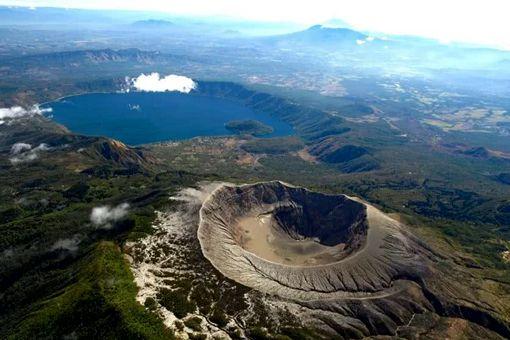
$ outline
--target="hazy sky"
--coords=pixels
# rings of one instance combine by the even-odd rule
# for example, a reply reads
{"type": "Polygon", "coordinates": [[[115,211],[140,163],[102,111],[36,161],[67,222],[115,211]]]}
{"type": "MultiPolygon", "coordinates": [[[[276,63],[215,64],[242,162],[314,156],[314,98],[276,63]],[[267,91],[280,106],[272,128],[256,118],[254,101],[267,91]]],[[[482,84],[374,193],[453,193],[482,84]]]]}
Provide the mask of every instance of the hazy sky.
{"type": "Polygon", "coordinates": [[[305,24],[315,24],[334,18],[341,18],[358,29],[382,32],[392,34],[409,34],[435,38],[445,42],[458,41],[487,44],[510,49],[510,0],[304,0],[168,0],[164,1],[150,0],[137,1],[115,0],[0,0],[0,4],[35,6],[51,6],[81,8],[95,8],[157,10],[177,14],[208,16],[217,15],[264,21],[290,21],[305,24]]]}

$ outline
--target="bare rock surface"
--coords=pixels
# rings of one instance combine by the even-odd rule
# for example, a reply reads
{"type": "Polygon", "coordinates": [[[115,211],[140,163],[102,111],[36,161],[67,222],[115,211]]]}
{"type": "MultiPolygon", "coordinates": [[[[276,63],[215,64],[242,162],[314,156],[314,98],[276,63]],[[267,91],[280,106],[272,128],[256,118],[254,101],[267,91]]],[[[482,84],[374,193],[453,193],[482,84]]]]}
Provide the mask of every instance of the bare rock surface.
{"type": "MultiPolygon", "coordinates": [[[[418,276],[427,269],[423,264],[423,257],[430,256],[430,252],[402,230],[398,222],[388,217],[374,207],[359,200],[342,195],[326,195],[286,185],[280,182],[271,182],[242,186],[223,186],[214,191],[202,206],[198,235],[204,254],[221,273],[238,282],[264,292],[303,301],[319,299],[339,298],[366,299],[390,295],[405,289],[410,285],[404,278],[418,276]],[[274,234],[286,234],[298,247],[302,242],[311,241],[330,248],[335,254],[329,255],[330,263],[295,265],[275,262],[271,253],[280,249],[267,249],[266,254],[255,254],[245,247],[239,225],[248,216],[263,220],[252,229],[262,228],[269,223],[273,233],[266,236],[274,239],[274,234]],[[344,245],[341,249],[335,246],[344,245]],[[264,223],[264,219],[271,221],[264,223]]],[[[303,249],[298,248],[295,254],[286,254],[289,264],[292,256],[301,256],[303,249]]]]}

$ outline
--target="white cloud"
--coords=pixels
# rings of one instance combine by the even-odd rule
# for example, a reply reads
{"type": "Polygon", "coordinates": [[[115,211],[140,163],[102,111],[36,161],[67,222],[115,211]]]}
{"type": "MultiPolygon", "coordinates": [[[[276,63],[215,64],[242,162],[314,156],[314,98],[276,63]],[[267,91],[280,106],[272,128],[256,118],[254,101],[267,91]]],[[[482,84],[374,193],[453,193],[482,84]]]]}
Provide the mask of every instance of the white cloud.
{"type": "Polygon", "coordinates": [[[47,144],[43,143],[32,149],[30,144],[22,143],[15,143],[11,148],[11,153],[14,157],[9,158],[10,162],[14,165],[21,163],[31,162],[38,158],[41,151],[47,151],[52,150],[47,144]]]}
{"type": "Polygon", "coordinates": [[[28,152],[18,156],[9,158],[12,164],[16,164],[30,162],[36,160],[38,157],[37,153],[32,152],[28,152]]]}
{"type": "Polygon", "coordinates": [[[42,144],[38,144],[40,145],[33,149],[31,150],[33,151],[49,151],[51,148],[47,145],[49,144],[44,143],[40,143],[42,144]]]}
{"type": "Polygon", "coordinates": [[[71,238],[57,240],[52,246],[51,249],[52,251],[57,250],[66,250],[70,252],[76,252],[78,249],[79,244],[81,241],[81,237],[77,235],[76,235],[71,238]]]}
{"type": "Polygon", "coordinates": [[[362,45],[366,43],[371,42],[375,40],[375,37],[371,36],[368,36],[364,39],[360,39],[356,40],[357,45],[362,45]]]}
{"type": "Polygon", "coordinates": [[[12,155],[16,155],[28,150],[29,150],[33,147],[29,144],[25,143],[16,143],[12,145],[11,149],[11,153],[12,155]]]}
{"type": "Polygon", "coordinates": [[[190,78],[184,76],[174,75],[168,75],[162,78],[161,78],[159,73],[155,72],[147,75],[146,74],[142,74],[135,78],[131,80],[131,83],[134,88],[140,91],[153,92],[157,92],[176,91],[180,92],[187,93],[196,88],[197,84],[190,78]]]}
{"type": "Polygon", "coordinates": [[[36,105],[27,109],[20,106],[15,106],[8,108],[0,108],[0,119],[7,119],[18,118],[28,116],[40,115],[44,113],[48,113],[52,111],[51,107],[42,109],[36,105]]]}
{"type": "Polygon", "coordinates": [[[117,221],[123,218],[128,214],[129,204],[127,203],[121,203],[115,207],[105,206],[94,207],[91,213],[90,218],[91,222],[98,228],[106,229],[110,229],[112,227],[112,223],[117,221]]]}

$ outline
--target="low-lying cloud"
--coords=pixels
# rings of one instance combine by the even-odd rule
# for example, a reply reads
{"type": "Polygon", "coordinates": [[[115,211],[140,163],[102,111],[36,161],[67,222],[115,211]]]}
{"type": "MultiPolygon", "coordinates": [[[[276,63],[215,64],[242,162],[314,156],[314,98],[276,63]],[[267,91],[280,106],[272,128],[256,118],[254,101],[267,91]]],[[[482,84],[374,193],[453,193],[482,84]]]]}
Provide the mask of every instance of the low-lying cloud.
{"type": "Polygon", "coordinates": [[[164,77],[160,77],[160,73],[154,72],[150,74],[142,74],[135,78],[131,79],[131,86],[135,89],[139,91],[152,92],[159,92],[176,91],[184,93],[188,93],[193,90],[197,88],[197,83],[190,78],[184,76],[174,75],[168,75],[164,77]]]}
{"type": "Polygon", "coordinates": [[[358,45],[362,45],[368,42],[371,42],[375,40],[375,37],[369,36],[368,36],[364,39],[360,39],[356,40],[356,44],[358,45]]]}
{"type": "Polygon", "coordinates": [[[33,148],[30,144],[24,143],[14,143],[11,148],[11,154],[13,156],[9,158],[10,162],[14,165],[21,163],[24,163],[36,160],[39,156],[41,151],[49,151],[51,148],[47,144],[43,143],[39,144],[37,147],[33,148]]]}
{"type": "Polygon", "coordinates": [[[104,229],[108,229],[112,228],[114,222],[118,221],[125,217],[128,213],[129,205],[128,203],[121,203],[115,207],[105,206],[94,207],[91,212],[90,219],[93,225],[97,228],[104,229]]]}
{"type": "Polygon", "coordinates": [[[43,115],[41,114],[52,112],[52,108],[45,108],[41,109],[39,106],[35,105],[27,109],[20,106],[15,106],[8,108],[0,108],[0,119],[10,119],[23,117],[28,116],[43,115]]]}
{"type": "Polygon", "coordinates": [[[71,252],[75,252],[78,250],[80,242],[82,241],[82,237],[78,235],[74,235],[73,237],[64,239],[60,239],[55,242],[52,246],[50,250],[52,251],[59,250],[63,250],[71,252]]]}
{"type": "Polygon", "coordinates": [[[16,155],[28,150],[32,149],[32,146],[30,144],[26,143],[16,143],[12,145],[11,149],[11,153],[12,155],[16,155]]]}

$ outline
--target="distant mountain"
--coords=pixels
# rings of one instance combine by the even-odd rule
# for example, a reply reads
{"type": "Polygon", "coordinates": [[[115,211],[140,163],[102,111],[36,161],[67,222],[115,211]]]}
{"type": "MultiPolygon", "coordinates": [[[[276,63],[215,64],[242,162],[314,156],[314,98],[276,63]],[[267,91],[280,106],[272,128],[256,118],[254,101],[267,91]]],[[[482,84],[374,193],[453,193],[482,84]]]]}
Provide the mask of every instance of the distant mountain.
{"type": "Polygon", "coordinates": [[[110,49],[69,51],[25,56],[6,61],[6,65],[18,68],[29,67],[34,67],[42,65],[46,67],[60,67],[77,66],[88,63],[97,64],[103,63],[134,62],[145,64],[152,63],[156,61],[163,61],[170,56],[165,56],[158,52],[150,51],[143,51],[133,48],[117,50],[110,49]]]}
{"type": "Polygon", "coordinates": [[[49,8],[21,7],[12,7],[0,6],[0,25],[15,25],[38,24],[52,24],[56,23],[60,24],[79,23],[99,23],[110,19],[104,12],[75,9],[49,8]]]}
{"type": "Polygon", "coordinates": [[[135,21],[132,25],[133,27],[147,29],[161,29],[170,28],[175,26],[173,22],[166,20],[147,19],[149,20],[143,20],[135,21]]]}
{"type": "Polygon", "coordinates": [[[136,21],[147,22],[153,21],[156,22],[163,22],[166,20],[143,20],[149,17],[157,17],[161,18],[161,13],[148,11],[110,10],[76,9],[68,8],[36,7],[0,6],[0,26],[11,25],[51,25],[55,24],[62,25],[70,25],[75,28],[78,25],[85,25],[106,26],[104,25],[131,24],[136,21]]]}
{"type": "MultiPolygon", "coordinates": [[[[394,72],[398,66],[400,72],[408,71],[412,73],[418,72],[430,76],[432,71],[437,72],[432,75],[449,82],[452,78],[451,70],[472,70],[478,72],[482,70],[491,71],[491,77],[501,77],[509,75],[510,52],[488,48],[473,47],[458,43],[446,44],[441,43],[436,40],[413,36],[383,35],[372,36],[349,28],[342,28],[328,27],[324,25],[315,25],[305,30],[263,38],[259,40],[272,48],[295,50],[312,56],[316,54],[335,53],[327,57],[335,63],[347,67],[363,67],[394,72]],[[450,72],[446,78],[444,76],[446,71],[450,72]]],[[[469,82],[464,81],[465,85],[469,87],[469,82]]],[[[498,87],[497,91],[503,93],[498,87]]],[[[490,87],[494,90],[494,85],[490,87]]]]}
{"type": "Polygon", "coordinates": [[[298,44],[305,45],[322,46],[326,45],[331,47],[341,45],[353,46],[357,45],[359,41],[365,41],[369,37],[362,33],[346,28],[336,28],[326,27],[322,25],[315,25],[303,31],[273,37],[277,42],[281,43],[298,44]]]}

